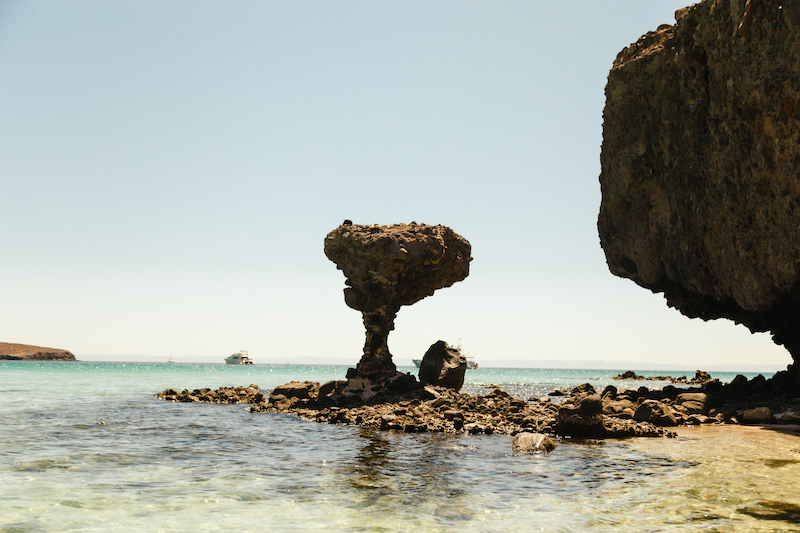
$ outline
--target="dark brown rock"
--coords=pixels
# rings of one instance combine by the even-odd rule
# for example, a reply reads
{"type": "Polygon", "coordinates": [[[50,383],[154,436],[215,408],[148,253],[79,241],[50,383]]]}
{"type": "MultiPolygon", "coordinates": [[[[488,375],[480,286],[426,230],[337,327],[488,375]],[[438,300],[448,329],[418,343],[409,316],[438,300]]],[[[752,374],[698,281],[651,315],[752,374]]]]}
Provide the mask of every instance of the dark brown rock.
{"type": "Polygon", "coordinates": [[[678,422],[675,416],[665,404],[656,400],[646,400],[637,407],[633,419],[637,421],[648,422],[660,427],[669,426],[677,426],[678,422]]]}
{"type": "Polygon", "coordinates": [[[361,312],[366,330],[366,338],[362,357],[356,370],[362,378],[378,372],[384,374],[396,371],[387,342],[389,333],[394,327],[394,320],[401,306],[410,305],[433,294],[435,290],[449,286],[466,278],[469,272],[471,248],[469,242],[445,226],[431,226],[422,224],[358,225],[350,223],[341,225],[326,236],[324,249],[325,254],[345,275],[347,288],[344,289],[345,302],[348,306],[361,312]]]}
{"type": "Polygon", "coordinates": [[[776,420],[770,408],[766,407],[757,407],[755,408],[745,410],[742,417],[742,422],[748,424],[775,424],[776,420]]]}
{"type": "Polygon", "coordinates": [[[606,89],[600,181],[602,198],[598,223],[601,242],[611,272],[665,296],[667,303],[685,315],[705,319],[728,318],[745,325],[753,332],[770,331],[776,343],[786,346],[795,361],[792,371],[797,378],[800,359],[800,148],[800,29],[797,2],[746,2],[755,8],[744,32],[738,30],[744,18],[744,1],[704,0],[681,11],[677,24],[649,33],[619,54],[609,75],[606,89]]]}
{"type": "Polygon", "coordinates": [[[458,391],[462,388],[467,367],[467,361],[458,348],[451,347],[444,341],[439,340],[427,350],[420,364],[418,375],[421,383],[444,387],[458,391]]]}

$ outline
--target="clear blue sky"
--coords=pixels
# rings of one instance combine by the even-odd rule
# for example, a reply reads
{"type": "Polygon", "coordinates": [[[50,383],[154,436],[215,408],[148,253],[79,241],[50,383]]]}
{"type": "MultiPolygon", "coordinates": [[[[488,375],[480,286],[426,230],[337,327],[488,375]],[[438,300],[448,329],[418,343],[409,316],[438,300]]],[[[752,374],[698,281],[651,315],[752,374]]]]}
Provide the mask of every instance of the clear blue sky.
{"type": "Polygon", "coordinates": [[[693,321],[666,307],[664,299],[608,273],[596,231],[605,82],[616,53],[647,31],[674,20],[673,13],[687,1],[550,2],[536,1],[79,1],[0,1],[0,340],[70,349],[81,359],[144,358],[217,361],[243,347],[260,363],[316,358],[356,363],[363,343],[362,317],[343,302],[344,277],[323,254],[323,237],[347,218],[359,224],[409,222],[449,225],[472,243],[474,260],[469,278],[401,311],[388,344],[398,363],[408,363],[439,338],[462,346],[482,364],[534,365],[541,360],[580,365],[583,360],[678,364],[690,368],[729,363],[784,367],[791,358],[768,338],[727,322],[693,321]]]}

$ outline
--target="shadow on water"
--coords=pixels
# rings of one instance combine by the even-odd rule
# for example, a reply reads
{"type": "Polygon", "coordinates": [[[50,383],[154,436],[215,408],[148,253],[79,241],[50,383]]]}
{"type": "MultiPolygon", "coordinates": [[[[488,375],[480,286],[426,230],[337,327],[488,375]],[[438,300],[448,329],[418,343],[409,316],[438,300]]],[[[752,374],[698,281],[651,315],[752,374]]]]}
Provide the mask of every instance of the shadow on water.
{"type": "Polygon", "coordinates": [[[757,502],[750,506],[738,509],[739,513],[745,514],[758,519],[767,520],[782,521],[794,524],[800,524],[800,505],[776,501],[763,501],[757,502]]]}
{"type": "Polygon", "coordinates": [[[440,434],[429,434],[410,437],[406,435],[366,428],[359,428],[357,434],[361,445],[353,458],[341,465],[337,473],[338,479],[353,496],[350,508],[359,512],[378,515],[391,509],[402,514],[430,513],[435,521],[446,523],[471,520],[476,511],[471,508],[468,493],[464,488],[455,486],[458,482],[458,472],[464,468],[461,455],[476,448],[458,444],[459,436],[440,434]]]}

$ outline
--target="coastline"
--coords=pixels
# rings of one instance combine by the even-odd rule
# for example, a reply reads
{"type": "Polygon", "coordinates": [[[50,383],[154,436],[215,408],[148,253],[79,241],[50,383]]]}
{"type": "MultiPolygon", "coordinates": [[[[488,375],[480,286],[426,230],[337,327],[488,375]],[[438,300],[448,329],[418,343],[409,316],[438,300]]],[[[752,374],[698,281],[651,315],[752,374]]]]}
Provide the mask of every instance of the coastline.
{"type": "Polygon", "coordinates": [[[14,343],[10,343],[0,342],[0,360],[17,361],[24,361],[28,360],[35,361],[78,361],[71,352],[67,350],[14,343]]]}

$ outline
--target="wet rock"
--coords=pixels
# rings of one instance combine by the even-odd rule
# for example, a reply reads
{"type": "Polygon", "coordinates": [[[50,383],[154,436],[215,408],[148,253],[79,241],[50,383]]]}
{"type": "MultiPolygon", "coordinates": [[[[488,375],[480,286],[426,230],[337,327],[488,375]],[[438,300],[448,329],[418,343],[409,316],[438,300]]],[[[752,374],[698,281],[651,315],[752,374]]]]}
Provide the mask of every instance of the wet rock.
{"type": "Polygon", "coordinates": [[[541,433],[523,432],[514,436],[512,444],[512,450],[516,453],[550,453],[557,447],[556,443],[548,436],[541,433]]]}
{"type": "Polygon", "coordinates": [[[394,329],[394,321],[401,306],[410,305],[433,294],[435,290],[450,286],[466,278],[469,272],[471,248],[469,242],[445,226],[431,226],[422,224],[360,225],[350,223],[341,225],[326,236],[324,248],[325,254],[345,274],[347,287],[344,291],[345,303],[350,307],[361,312],[366,332],[366,338],[362,357],[356,369],[357,374],[362,377],[379,372],[385,374],[396,371],[387,342],[389,332],[394,329]]]}
{"type": "Polygon", "coordinates": [[[263,401],[264,396],[258,389],[258,385],[252,384],[248,387],[221,387],[215,391],[208,388],[196,389],[191,392],[185,389],[181,392],[178,392],[174,389],[168,389],[157,394],[156,398],[168,401],[195,403],[241,404],[251,404],[263,401]]]}
{"type": "Polygon", "coordinates": [[[271,397],[280,395],[292,399],[310,399],[319,395],[320,383],[312,382],[291,382],[275,388],[270,395],[271,397]]]}
{"type": "Polygon", "coordinates": [[[462,388],[467,367],[466,359],[457,348],[451,347],[444,341],[440,340],[432,345],[425,354],[420,364],[418,376],[421,383],[444,387],[458,391],[462,388]]]}
{"type": "Polygon", "coordinates": [[[785,425],[800,425],[800,411],[789,410],[784,412],[778,413],[774,415],[777,423],[785,425]]]}
{"type": "Polygon", "coordinates": [[[741,421],[746,424],[774,424],[777,422],[770,408],[766,407],[755,407],[757,408],[748,409],[743,412],[742,419],[741,421]]]}

